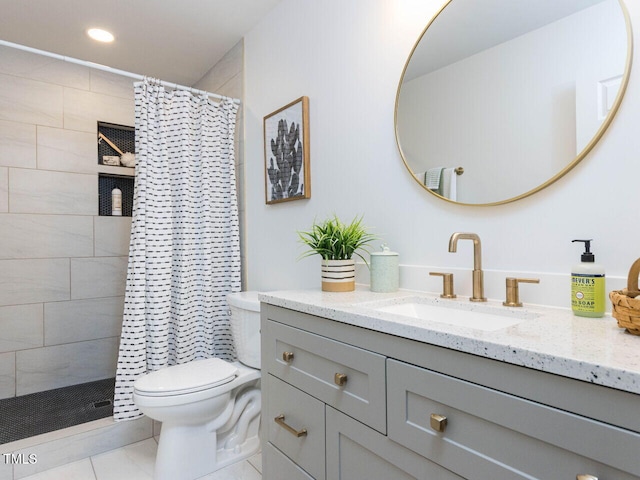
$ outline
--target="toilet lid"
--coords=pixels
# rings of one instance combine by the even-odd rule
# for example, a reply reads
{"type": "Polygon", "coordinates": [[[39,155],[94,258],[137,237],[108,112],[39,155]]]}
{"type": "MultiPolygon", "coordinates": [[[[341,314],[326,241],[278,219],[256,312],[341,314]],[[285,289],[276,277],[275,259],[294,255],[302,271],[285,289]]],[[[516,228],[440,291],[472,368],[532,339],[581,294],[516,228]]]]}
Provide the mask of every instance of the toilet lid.
{"type": "Polygon", "coordinates": [[[194,361],[161,369],[142,376],[134,382],[134,389],[144,395],[153,396],[174,395],[191,393],[215,387],[232,381],[237,375],[237,367],[223,360],[216,358],[207,359],[194,361]]]}

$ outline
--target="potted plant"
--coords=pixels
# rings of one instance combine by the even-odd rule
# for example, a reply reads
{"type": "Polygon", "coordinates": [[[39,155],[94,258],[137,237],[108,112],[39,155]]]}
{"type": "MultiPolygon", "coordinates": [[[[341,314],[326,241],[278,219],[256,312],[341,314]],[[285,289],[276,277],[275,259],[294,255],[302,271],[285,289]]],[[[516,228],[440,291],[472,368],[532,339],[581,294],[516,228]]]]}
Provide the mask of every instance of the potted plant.
{"type": "Polygon", "coordinates": [[[366,250],[366,245],[376,238],[373,234],[368,233],[366,228],[362,224],[362,217],[355,217],[350,224],[344,224],[335,215],[321,223],[314,222],[310,230],[298,232],[300,241],[310,248],[302,254],[301,258],[317,254],[322,257],[322,290],[336,292],[353,291],[355,287],[355,259],[352,258],[354,254],[358,256],[367,263],[365,258],[360,254],[358,250],[366,250]]]}

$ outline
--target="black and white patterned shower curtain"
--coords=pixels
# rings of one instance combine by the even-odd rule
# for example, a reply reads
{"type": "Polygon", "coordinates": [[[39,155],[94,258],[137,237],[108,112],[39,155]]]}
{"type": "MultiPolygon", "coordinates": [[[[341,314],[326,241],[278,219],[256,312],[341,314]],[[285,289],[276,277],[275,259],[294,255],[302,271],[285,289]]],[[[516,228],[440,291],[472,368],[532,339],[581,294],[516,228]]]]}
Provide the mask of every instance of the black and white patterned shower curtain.
{"type": "Polygon", "coordinates": [[[230,329],[226,295],[241,289],[239,230],[234,161],[234,133],[238,106],[229,98],[215,103],[207,95],[196,95],[184,90],[167,91],[158,81],[146,79],[135,84],[136,146],[136,179],[123,323],[116,376],[114,419],[123,420],[141,416],[132,401],[133,383],[141,374],[168,366],[211,357],[231,360],[235,356],[230,329]]]}

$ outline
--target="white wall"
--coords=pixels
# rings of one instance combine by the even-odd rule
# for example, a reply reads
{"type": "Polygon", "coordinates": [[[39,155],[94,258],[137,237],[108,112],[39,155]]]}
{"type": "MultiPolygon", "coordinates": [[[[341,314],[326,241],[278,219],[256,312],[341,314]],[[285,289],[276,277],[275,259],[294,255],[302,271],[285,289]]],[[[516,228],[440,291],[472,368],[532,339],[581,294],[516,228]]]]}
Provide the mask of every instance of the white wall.
{"type": "MultiPolygon", "coordinates": [[[[640,119],[640,80],[633,72],[626,96],[615,120],[593,151],[570,173],[542,192],[514,203],[492,207],[455,206],[429,195],[411,178],[402,163],[395,143],[393,117],[396,89],[404,63],[422,29],[443,4],[442,0],[285,0],[245,37],[245,95],[247,235],[248,288],[264,290],[320,287],[318,258],[297,259],[303,248],[297,241],[296,230],[308,228],[315,217],[320,219],[335,212],[346,220],[363,213],[367,224],[401,255],[401,285],[428,291],[440,289],[440,279],[428,276],[428,270],[455,271],[458,294],[469,295],[472,260],[472,246],[461,244],[456,254],[447,253],[448,238],[455,231],[477,232],[483,241],[483,263],[486,279],[485,293],[491,298],[504,298],[504,276],[513,275],[542,278],[541,285],[524,285],[521,292],[523,302],[568,306],[570,269],[579,259],[580,247],[570,241],[575,238],[593,238],[597,261],[607,266],[608,288],[620,288],[632,262],[639,256],[640,216],[635,209],[640,168],[640,135],[636,134],[640,119]],[[312,199],[267,206],[264,202],[264,161],[262,131],[262,117],[304,94],[310,97],[312,199]]],[[[626,2],[633,23],[640,22],[640,3],[626,2]]],[[[368,284],[366,270],[358,278],[368,284]]]]}

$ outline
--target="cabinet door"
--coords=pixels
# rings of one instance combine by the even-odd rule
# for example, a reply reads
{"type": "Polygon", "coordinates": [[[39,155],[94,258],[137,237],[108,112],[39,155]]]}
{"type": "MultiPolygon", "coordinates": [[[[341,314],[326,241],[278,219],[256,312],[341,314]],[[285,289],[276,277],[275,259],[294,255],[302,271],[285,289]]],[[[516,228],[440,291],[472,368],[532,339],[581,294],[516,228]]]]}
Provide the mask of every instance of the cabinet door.
{"type": "Polygon", "coordinates": [[[461,477],[397,444],[372,429],[328,406],[326,406],[326,430],[327,480],[410,480],[414,479],[425,480],[460,480],[461,477]]]}
{"type": "Polygon", "coordinates": [[[640,472],[640,435],[612,426],[418,367],[389,359],[387,368],[388,376],[388,429],[390,438],[421,455],[432,459],[463,476],[474,480],[557,479],[575,479],[578,474],[589,474],[602,480],[624,480],[637,479],[640,472]],[[432,413],[447,418],[446,425],[431,422],[432,413]]]}
{"type": "Polygon", "coordinates": [[[324,404],[303,392],[269,374],[264,379],[263,391],[269,398],[266,411],[263,418],[263,428],[266,428],[267,440],[271,443],[298,465],[316,479],[325,479],[325,433],[324,404]]]}
{"type": "Polygon", "coordinates": [[[262,453],[263,463],[263,471],[262,475],[264,480],[279,480],[283,479],[290,480],[315,480],[271,444],[267,442],[263,447],[262,453]]]}

